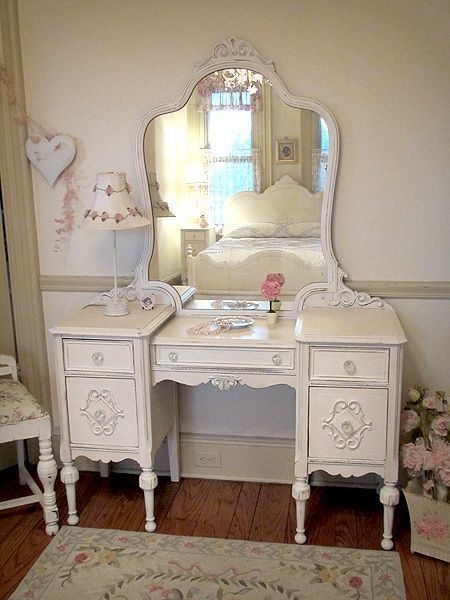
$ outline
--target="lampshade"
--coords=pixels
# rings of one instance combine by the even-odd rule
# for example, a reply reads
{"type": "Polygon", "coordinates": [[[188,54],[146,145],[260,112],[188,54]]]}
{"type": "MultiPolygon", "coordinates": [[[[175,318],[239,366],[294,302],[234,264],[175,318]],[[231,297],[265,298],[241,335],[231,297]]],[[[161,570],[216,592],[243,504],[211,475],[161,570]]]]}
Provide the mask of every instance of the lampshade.
{"type": "Polygon", "coordinates": [[[150,225],[150,221],[145,217],[137,207],[132,204],[130,197],[130,187],[127,182],[125,173],[108,172],[97,174],[96,183],[93,190],[95,195],[92,208],[86,211],[84,217],[85,227],[92,230],[113,231],[114,289],[109,293],[104,294],[108,299],[103,312],[107,316],[117,317],[126,316],[130,312],[127,300],[122,290],[117,289],[117,267],[116,236],[117,230],[137,228],[150,225]]]}
{"type": "Polygon", "coordinates": [[[97,173],[94,189],[95,194],[92,208],[87,210],[84,216],[85,227],[90,229],[107,230],[116,230],[136,228],[146,226],[150,224],[149,220],[143,215],[140,209],[133,205],[130,195],[130,187],[126,180],[126,173],[115,172],[97,173]]]}

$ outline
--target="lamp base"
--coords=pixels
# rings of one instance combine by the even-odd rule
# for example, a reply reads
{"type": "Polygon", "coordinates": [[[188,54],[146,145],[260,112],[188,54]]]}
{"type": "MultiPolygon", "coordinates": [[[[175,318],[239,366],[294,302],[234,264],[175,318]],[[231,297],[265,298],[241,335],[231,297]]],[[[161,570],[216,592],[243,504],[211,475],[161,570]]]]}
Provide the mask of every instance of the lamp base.
{"type": "Polygon", "coordinates": [[[129,314],[130,312],[127,299],[116,296],[118,295],[113,294],[111,298],[105,306],[103,312],[104,315],[113,317],[118,316],[124,316],[129,314]]]}

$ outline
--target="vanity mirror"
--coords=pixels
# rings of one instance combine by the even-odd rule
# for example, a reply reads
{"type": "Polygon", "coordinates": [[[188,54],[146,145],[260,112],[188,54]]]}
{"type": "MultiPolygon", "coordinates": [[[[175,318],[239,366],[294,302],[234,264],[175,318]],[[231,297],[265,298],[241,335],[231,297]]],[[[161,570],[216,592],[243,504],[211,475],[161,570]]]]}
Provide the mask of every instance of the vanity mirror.
{"type": "Polygon", "coordinates": [[[329,288],[337,273],[337,264],[332,251],[330,226],[338,157],[338,130],[334,119],[327,109],[315,101],[291,95],[277,74],[272,62],[264,59],[247,41],[231,38],[214,48],[212,55],[193,72],[176,103],[156,107],[147,114],[140,124],[137,137],[136,156],[143,204],[148,215],[153,214],[153,228],[148,231],[143,255],[136,274],[136,288],[148,287],[148,280],[194,287],[196,292],[188,307],[210,308],[231,306],[239,301],[238,309],[259,307],[262,299],[260,287],[268,272],[282,272],[285,278],[281,299],[292,302],[300,291],[329,288]],[[161,201],[166,204],[168,219],[161,208],[161,201]]]}

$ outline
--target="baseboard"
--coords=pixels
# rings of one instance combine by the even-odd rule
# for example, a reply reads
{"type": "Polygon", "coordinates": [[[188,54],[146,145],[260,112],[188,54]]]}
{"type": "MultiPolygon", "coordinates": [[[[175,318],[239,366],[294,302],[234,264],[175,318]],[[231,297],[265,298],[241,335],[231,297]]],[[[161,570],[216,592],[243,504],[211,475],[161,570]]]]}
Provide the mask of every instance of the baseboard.
{"type": "Polygon", "coordinates": [[[198,434],[183,434],[180,439],[181,455],[181,471],[183,476],[213,479],[286,483],[292,483],[294,476],[294,440],[288,439],[257,437],[202,435],[198,434]]]}
{"type": "MultiPolygon", "coordinates": [[[[225,436],[193,434],[180,434],[180,452],[181,476],[228,480],[292,483],[293,479],[294,451],[294,441],[274,438],[225,436]],[[216,461],[201,460],[205,458],[216,457],[216,461]]],[[[164,441],[155,458],[155,471],[161,475],[169,475],[169,466],[167,445],[164,441]]],[[[112,472],[140,473],[139,467],[134,460],[125,460],[111,466],[112,472]]],[[[75,462],[80,471],[99,471],[99,463],[79,456],[75,462]]],[[[53,446],[56,459],[60,465],[59,453],[60,435],[58,427],[53,428],[53,446]]]]}

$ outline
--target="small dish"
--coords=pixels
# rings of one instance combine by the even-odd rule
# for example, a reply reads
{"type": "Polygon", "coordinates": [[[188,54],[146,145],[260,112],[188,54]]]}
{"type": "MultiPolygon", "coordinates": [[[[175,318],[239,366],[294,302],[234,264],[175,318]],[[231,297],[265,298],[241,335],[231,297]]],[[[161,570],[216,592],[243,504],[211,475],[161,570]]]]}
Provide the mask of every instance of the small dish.
{"type": "Polygon", "coordinates": [[[219,323],[223,325],[228,325],[232,328],[243,328],[248,327],[253,324],[254,320],[252,318],[245,316],[231,316],[227,317],[219,317],[213,320],[214,322],[219,323]]]}

